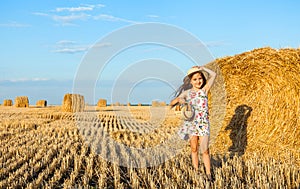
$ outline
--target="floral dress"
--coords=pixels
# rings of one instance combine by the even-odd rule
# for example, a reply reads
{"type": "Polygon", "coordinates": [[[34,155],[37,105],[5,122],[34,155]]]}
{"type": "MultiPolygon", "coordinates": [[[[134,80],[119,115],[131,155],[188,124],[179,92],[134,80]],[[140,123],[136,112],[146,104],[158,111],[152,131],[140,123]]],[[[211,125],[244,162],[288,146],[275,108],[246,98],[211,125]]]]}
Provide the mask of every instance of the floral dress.
{"type": "Polygon", "coordinates": [[[183,126],[179,129],[178,133],[180,137],[181,138],[185,140],[189,139],[191,135],[192,136],[209,136],[210,134],[209,112],[208,111],[208,98],[205,92],[201,89],[198,91],[192,90],[194,89],[190,89],[186,91],[185,91],[178,97],[183,98],[184,98],[186,102],[190,104],[193,108],[195,112],[194,117],[191,121],[184,121],[184,122],[183,126]]]}

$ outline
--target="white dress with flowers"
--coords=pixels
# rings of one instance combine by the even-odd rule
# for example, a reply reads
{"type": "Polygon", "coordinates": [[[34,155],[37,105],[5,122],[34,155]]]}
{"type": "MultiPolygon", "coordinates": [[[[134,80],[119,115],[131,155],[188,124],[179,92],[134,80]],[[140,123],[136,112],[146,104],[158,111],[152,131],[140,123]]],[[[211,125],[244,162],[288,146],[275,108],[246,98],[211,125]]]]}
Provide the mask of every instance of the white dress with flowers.
{"type": "Polygon", "coordinates": [[[180,137],[180,138],[185,139],[185,140],[190,138],[190,136],[209,136],[210,134],[209,112],[208,109],[208,98],[206,93],[201,89],[198,91],[192,90],[194,89],[190,89],[185,91],[178,97],[183,98],[184,98],[186,102],[190,104],[193,108],[195,112],[194,118],[190,121],[184,121],[184,122],[183,126],[179,129],[178,133],[180,137]]]}

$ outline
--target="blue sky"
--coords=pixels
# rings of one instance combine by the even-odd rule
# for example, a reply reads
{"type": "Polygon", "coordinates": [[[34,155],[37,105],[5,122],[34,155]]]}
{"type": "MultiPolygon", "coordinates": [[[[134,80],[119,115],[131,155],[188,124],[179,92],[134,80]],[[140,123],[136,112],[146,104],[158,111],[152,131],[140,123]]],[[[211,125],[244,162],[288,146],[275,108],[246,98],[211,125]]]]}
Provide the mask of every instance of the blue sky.
{"type": "MultiPolygon", "coordinates": [[[[151,22],[172,25],[190,33],[203,42],[212,55],[216,58],[237,54],[257,48],[268,46],[275,48],[283,48],[287,47],[300,48],[300,24],[297,24],[300,17],[299,6],[299,1],[218,1],[202,1],[192,0],[186,1],[172,0],[130,1],[102,0],[88,0],[84,1],[72,0],[47,0],[43,1],[35,0],[11,0],[1,2],[0,11],[0,36],[1,40],[0,47],[0,104],[5,99],[13,99],[17,96],[24,95],[29,96],[30,104],[34,104],[38,99],[47,99],[49,104],[60,104],[64,94],[72,92],[73,80],[84,57],[91,46],[112,32],[132,25],[151,22]]],[[[183,58],[173,58],[179,56],[174,52],[168,53],[169,49],[161,49],[156,46],[146,45],[132,51],[125,52],[114,60],[128,60],[121,63],[122,69],[117,64],[109,66],[104,74],[105,85],[95,85],[95,97],[87,99],[87,103],[94,103],[99,98],[106,98],[110,102],[112,85],[118,74],[110,74],[124,71],[127,66],[140,59],[158,58],[174,62],[180,59],[183,65],[176,65],[185,72],[192,64],[183,58]],[[152,49],[157,49],[154,53],[152,49]]],[[[155,99],[166,101],[170,101],[170,94],[179,83],[172,85],[152,78],[136,85],[132,92],[124,98],[114,99],[123,103],[127,101],[149,103],[155,99]]],[[[178,82],[183,78],[178,77],[178,82]]]]}

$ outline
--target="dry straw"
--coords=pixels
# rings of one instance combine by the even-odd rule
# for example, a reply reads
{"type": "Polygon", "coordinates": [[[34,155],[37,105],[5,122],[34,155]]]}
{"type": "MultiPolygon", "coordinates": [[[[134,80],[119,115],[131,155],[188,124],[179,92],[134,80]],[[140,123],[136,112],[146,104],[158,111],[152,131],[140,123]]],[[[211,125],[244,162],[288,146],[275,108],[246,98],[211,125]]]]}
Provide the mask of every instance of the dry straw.
{"type": "Polygon", "coordinates": [[[19,96],[15,98],[15,104],[14,102],[15,106],[16,107],[29,107],[29,100],[27,96],[19,96]]]}
{"type": "Polygon", "coordinates": [[[36,102],[36,106],[39,107],[47,107],[47,101],[45,100],[39,100],[36,102]]]}
{"type": "Polygon", "coordinates": [[[97,107],[106,107],[107,105],[107,100],[105,99],[99,99],[97,105],[97,107]]]}
{"type": "Polygon", "coordinates": [[[10,99],[5,99],[3,102],[3,106],[12,106],[13,105],[13,101],[10,99]]]}
{"type": "Polygon", "coordinates": [[[83,96],[78,94],[65,94],[64,97],[62,105],[62,111],[67,112],[80,112],[84,111],[85,104],[83,96]]]}
{"type": "Polygon", "coordinates": [[[166,106],[166,102],[164,102],[154,101],[156,100],[152,101],[152,107],[157,107],[166,106]]]}
{"type": "Polygon", "coordinates": [[[227,96],[226,101],[226,113],[221,131],[218,136],[213,149],[220,151],[225,151],[235,152],[241,155],[248,152],[250,153],[257,151],[273,154],[278,153],[287,162],[292,154],[299,157],[300,151],[300,123],[299,119],[300,111],[300,49],[282,49],[276,50],[268,47],[257,49],[234,56],[225,57],[217,60],[211,64],[216,64],[220,67],[224,79],[227,96]]]}

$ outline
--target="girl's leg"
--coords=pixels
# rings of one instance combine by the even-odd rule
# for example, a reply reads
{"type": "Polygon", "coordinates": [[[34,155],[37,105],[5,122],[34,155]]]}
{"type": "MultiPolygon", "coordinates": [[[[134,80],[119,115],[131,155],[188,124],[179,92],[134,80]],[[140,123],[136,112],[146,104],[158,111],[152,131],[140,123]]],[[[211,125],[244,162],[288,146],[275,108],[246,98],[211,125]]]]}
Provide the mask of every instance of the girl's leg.
{"type": "Polygon", "coordinates": [[[191,136],[190,143],[191,149],[192,163],[196,171],[198,170],[198,166],[199,162],[198,157],[198,138],[200,137],[196,136],[191,136]]]}
{"type": "Polygon", "coordinates": [[[207,136],[203,136],[205,137],[200,137],[200,146],[203,160],[207,176],[208,175],[212,174],[211,173],[210,155],[209,152],[208,143],[209,137],[207,136]]]}

